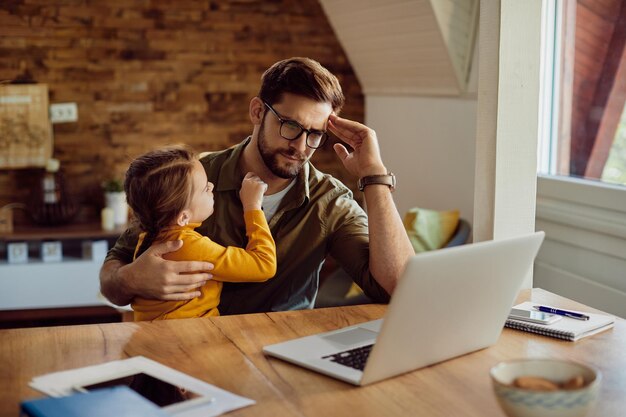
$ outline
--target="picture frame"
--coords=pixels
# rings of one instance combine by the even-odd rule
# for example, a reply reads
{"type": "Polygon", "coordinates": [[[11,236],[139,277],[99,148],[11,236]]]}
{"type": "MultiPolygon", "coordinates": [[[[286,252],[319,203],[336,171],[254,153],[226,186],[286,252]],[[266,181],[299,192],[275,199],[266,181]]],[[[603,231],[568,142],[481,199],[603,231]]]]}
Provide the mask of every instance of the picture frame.
{"type": "Polygon", "coordinates": [[[52,130],[49,115],[48,85],[44,84],[0,84],[0,169],[5,169],[35,167],[45,167],[47,162],[52,156],[53,145],[52,140],[52,130]]]}

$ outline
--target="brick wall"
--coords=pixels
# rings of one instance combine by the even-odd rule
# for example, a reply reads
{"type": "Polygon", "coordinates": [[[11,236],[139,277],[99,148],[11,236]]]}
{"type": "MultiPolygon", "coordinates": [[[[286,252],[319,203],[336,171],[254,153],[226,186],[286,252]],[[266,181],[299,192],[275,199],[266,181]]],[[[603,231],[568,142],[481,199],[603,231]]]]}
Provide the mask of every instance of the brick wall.
{"type": "MultiPolygon", "coordinates": [[[[79,114],[78,123],[54,124],[54,157],[59,159],[71,192],[83,205],[77,221],[95,220],[103,203],[99,183],[112,176],[122,177],[131,159],[144,151],[166,143],[185,142],[200,151],[221,149],[237,143],[252,132],[247,113],[249,100],[257,94],[261,73],[277,60],[293,56],[307,56],[319,61],[339,77],[347,99],[343,116],[363,121],[364,103],[360,85],[317,0],[251,0],[209,1],[179,0],[102,0],[98,1],[60,0],[3,0],[0,4],[0,80],[30,78],[49,85],[50,102],[77,102],[79,114]]],[[[0,170],[0,206],[10,202],[26,202],[39,169],[0,170]]],[[[312,158],[316,166],[338,177],[352,187],[355,180],[346,176],[329,144],[312,158]]],[[[17,223],[28,222],[27,217],[16,213],[17,223]]]]}

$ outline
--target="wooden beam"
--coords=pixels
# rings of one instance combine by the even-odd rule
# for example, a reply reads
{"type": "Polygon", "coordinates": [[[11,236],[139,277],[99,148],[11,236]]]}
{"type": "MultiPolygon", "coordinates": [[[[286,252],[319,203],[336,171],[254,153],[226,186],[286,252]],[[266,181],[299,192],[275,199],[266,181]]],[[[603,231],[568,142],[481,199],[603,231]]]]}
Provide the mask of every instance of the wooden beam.
{"type": "Polygon", "coordinates": [[[621,8],[615,26],[594,99],[592,109],[603,109],[600,121],[591,115],[587,118],[588,132],[596,132],[596,134],[585,172],[585,177],[600,179],[614,140],[616,131],[620,121],[626,99],[626,1],[622,1],[621,8]]]}

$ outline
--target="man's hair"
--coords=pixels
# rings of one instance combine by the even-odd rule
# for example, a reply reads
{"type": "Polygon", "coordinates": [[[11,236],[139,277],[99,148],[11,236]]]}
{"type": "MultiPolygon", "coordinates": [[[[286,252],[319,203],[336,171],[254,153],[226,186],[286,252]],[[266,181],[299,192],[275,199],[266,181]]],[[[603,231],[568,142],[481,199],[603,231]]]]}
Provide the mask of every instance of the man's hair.
{"type": "Polygon", "coordinates": [[[318,62],[309,58],[295,57],[274,63],[262,76],[262,81],[259,98],[271,105],[281,101],[283,93],[290,93],[309,98],[317,102],[330,103],[335,113],[339,114],[345,100],[341,87],[337,78],[318,62]]]}
{"type": "Polygon", "coordinates": [[[147,234],[137,256],[150,246],[160,231],[165,227],[171,225],[176,218],[187,206],[190,200],[193,186],[191,176],[194,161],[198,157],[189,149],[182,146],[173,146],[147,152],[135,159],[130,165],[126,173],[124,184],[127,202],[132,209],[138,226],[147,234]]]}

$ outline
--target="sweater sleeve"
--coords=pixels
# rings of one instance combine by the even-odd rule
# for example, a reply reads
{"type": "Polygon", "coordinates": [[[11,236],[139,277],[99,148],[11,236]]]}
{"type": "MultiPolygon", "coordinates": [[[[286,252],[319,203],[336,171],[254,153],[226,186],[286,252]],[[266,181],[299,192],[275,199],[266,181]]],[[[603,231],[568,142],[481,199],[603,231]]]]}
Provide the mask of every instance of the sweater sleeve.
{"type": "Polygon", "coordinates": [[[176,254],[178,259],[207,261],[213,263],[214,268],[211,272],[215,280],[229,282],[248,282],[252,281],[261,282],[273,277],[276,272],[277,264],[275,243],[262,210],[252,210],[244,213],[248,243],[245,249],[231,246],[225,247],[218,244],[194,231],[188,231],[181,237],[184,242],[182,247],[176,254]]]}

